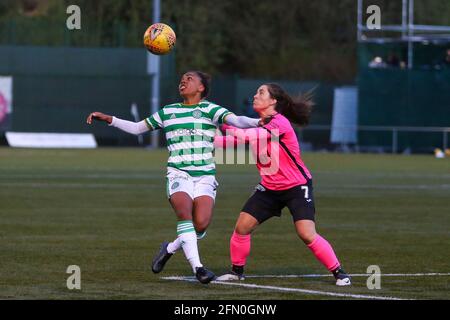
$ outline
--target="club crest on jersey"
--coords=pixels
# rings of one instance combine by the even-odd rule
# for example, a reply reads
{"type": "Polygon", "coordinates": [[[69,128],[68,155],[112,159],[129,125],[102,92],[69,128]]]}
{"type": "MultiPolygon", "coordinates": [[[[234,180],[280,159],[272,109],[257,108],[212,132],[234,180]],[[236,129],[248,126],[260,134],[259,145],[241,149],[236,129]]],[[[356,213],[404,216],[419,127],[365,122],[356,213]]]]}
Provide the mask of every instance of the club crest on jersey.
{"type": "Polygon", "coordinates": [[[200,119],[202,115],[202,112],[199,110],[197,109],[192,112],[192,116],[196,119],[200,119]]]}

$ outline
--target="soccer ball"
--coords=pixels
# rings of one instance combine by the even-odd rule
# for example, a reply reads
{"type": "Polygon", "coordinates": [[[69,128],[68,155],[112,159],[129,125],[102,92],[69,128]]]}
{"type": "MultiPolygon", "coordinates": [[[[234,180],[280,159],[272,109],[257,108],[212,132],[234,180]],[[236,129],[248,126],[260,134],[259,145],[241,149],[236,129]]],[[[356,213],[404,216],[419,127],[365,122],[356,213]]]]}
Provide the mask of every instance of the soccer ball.
{"type": "Polygon", "coordinates": [[[176,41],[176,35],[172,28],[166,24],[160,23],[155,23],[146,30],[144,34],[144,44],[147,49],[152,53],[156,55],[163,55],[168,53],[172,50],[175,45],[176,41]]]}

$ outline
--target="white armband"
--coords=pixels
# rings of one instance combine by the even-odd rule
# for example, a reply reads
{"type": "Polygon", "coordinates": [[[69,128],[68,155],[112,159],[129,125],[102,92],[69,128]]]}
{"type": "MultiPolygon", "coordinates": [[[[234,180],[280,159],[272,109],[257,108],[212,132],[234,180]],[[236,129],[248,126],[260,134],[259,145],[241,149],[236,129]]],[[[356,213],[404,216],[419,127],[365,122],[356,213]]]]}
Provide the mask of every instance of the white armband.
{"type": "Polygon", "coordinates": [[[138,135],[148,131],[150,131],[150,129],[147,125],[145,120],[143,120],[139,122],[133,122],[125,120],[120,119],[113,116],[112,121],[109,125],[117,128],[123,131],[131,134],[138,135]]]}
{"type": "Polygon", "coordinates": [[[251,128],[258,127],[259,121],[261,119],[248,118],[250,117],[242,116],[237,116],[234,114],[228,114],[230,115],[226,116],[224,121],[225,123],[238,128],[251,128]]]}

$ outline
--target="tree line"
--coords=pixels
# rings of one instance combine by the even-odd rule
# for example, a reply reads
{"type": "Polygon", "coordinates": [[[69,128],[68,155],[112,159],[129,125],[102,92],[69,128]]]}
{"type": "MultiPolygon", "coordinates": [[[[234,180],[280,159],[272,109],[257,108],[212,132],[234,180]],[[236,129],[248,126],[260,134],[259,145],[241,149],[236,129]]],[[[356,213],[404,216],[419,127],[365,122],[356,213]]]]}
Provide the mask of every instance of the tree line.
{"type": "MultiPolygon", "coordinates": [[[[161,0],[162,10],[161,22],[171,25],[177,33],[177,45],[174,53],[178,70],[201,69],[211,73],[238,74],[243,77],[258,77],[345,82],[353,81],[356,75],[356,61],[357,51],[356,34],[357,8],[355,0],[278,0],[161,0]]],[[[143,32],[152,22],[152,0],[1,0],[0,5],[0,39],[3,43],[10,42],[21,44],[50,45],[142,47],[143,32]],[[82,13],[82,30],[68,32],[65,27],[67,5],[79,5],[82,13]]],[[[450,25],[450,0],[415,0],[415,21],[419,23],[450,25]]],[[[382,23],[397,24],[401,21],[401,0],[374,0],[364,5],[375,4],[380,6],[382,14],[382,23]]]]}

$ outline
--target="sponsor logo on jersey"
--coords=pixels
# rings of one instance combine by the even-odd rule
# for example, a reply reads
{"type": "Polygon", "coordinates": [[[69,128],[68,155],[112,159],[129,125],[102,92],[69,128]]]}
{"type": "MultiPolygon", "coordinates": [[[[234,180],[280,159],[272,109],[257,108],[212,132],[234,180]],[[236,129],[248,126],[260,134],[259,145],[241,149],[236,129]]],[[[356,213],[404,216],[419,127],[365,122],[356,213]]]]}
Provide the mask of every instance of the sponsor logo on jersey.
{"type": "Polygon", "coordinates": [[[174,182],[171,188],[173,190],[179,187],[180,183],[179,185],[179,182],[175,182],[175,184],[174,182]]]}
{"type": "Polygon", "coordinates": [[[203,135],[202,131],[199,129],[178,129],[172,132],[175,134],[173,135],[177,136],[181,136],[198,135],[203,135]]]}
{"type": "Polygon", "coordinates": [[[189,180],[189,177],[186,175],[182,175],[176,174],[176,175],[169,177],[169,181],[172,182],[175,180],[181,179],[188,180],[189,180]]]}
{"type": "Polygon", "coordinates": [[[266,191],[265,187],[264,187],[260,184],[259,184],[255,187],[255,191],[256,190],[263,192],[266,191]]]}

